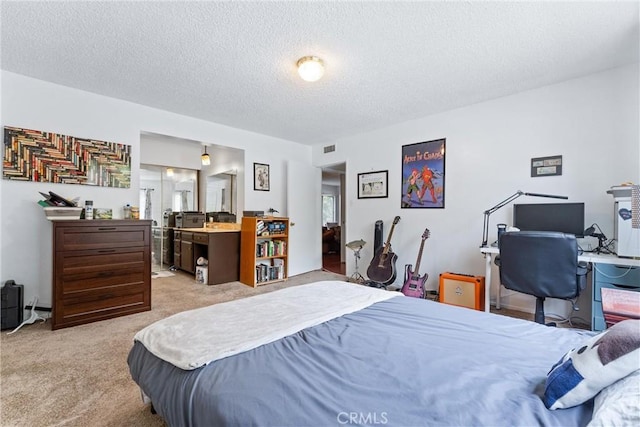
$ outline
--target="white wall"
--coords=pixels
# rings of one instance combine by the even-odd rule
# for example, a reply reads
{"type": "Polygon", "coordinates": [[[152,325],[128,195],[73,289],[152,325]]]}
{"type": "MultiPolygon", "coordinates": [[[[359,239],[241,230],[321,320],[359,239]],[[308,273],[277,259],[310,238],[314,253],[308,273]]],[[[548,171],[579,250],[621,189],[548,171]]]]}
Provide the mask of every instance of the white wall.
{"type": "Polygon", "coordinates": [[[272,206],[286,216],[286,185],[284,168],[288,158],[304,163],[311,164],[311,148],[283,140],[240,130],[127,102],[57,85],[8,72],[1,71],[1,99],[2,125],[29,128],[132,145],[132,184],[130,189],[120,189],[74,185],[36,183],[1,180],[2,222],[0,226],[2,260],[0,281],[12,279],[25,285],[25,304],[37,295],[41,306],[50,306],[52,272],[51,225],[45,218],[41,208],[37,203],[40,197],[38,191],[53,191],[63,196],[94,200],[94,206],[113,208],[118,213],[124,204],[138,205],[139,191],[140,137],[142,131],[231,147],[245,150],[244,164],[251,170],[253,162],[269,163],[271,167],[271,192],[253,191],[252,180],[245,181],[243,190],[245,209],[266,210],[272,206]]]}
{"type": "MultiPolygon", "coordinates": [[[[429,273],[427,287],[437,289],[440,272],[451,272],[484,275],[484,261],[480,252],[483,212],[518,190],[569,196],[569,201],[586,202],[585,224],[598,223],[607,236],[613,236],[613,198],[604,192],[611,186],[627,181],[640,182],[638,68],[637,64],[411,121],[376,131],[336,141],[336,152],[324,154],[320,145],[314,147],[314,163],[317,167],[347,161],[346,189],[347,217],[346,241],[362,238],[371,243],[364,248],[365,269],[372,256],[373,226],[377,219],[385,221],[385,240],[394,216],[401,215],[392,240],[392,247],[398,255],[397,265],[399,272],[395,285],[402,285],[404,264],[415,264],[422,231],[428,227],[432,234],[426,243],[420,271],[429,273]],[[446,138],[446,209],[401,209],[401,146],[440,138],[446,138]],[[356,199],[356,173],[389,169],[389,197],[385,199],[356,199]],[[563,176],[531,178],[530,173],[530,158],[563,155],[563,176]]],[[[489,241],[495,241],[497,222],[511,223],[512,206],[506,206],[491,216],[489,241]]],[[[503,305],[533,311],[533,301],[525,296],[518,295],[503,298],[503,305]]],[[[547,303],[547,312],[563,311],[569,306],[567,302],[551,301],[547,303]]],[[[517,203],[538,203],[555,200],[522,196],[517,203]]],[[[347,256],[347,274],[353,272],[353,259],[347,256]]],[[[496,292],[497,276],[494,270],[492,291],[496,292]]]]}
{"type": "Polygon", "coordinates": [[[140,164],[145,164],[198,170],[202,167],[201,162],[201,155],[203,152],[203,146],[196,142],[179,138],[170,138],[159,135],[143,132],[140,136],[140,164]]]}

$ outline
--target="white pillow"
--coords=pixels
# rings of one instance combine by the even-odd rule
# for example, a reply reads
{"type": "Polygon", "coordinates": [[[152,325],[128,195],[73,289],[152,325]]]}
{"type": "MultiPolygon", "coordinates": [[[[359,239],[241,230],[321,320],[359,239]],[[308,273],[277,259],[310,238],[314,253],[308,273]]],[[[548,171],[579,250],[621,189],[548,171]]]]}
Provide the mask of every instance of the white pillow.
{"type": "Polygon", "coordinates": [[[553,410],[575,406],[585,402],[593,397],[606,387],[636,370],[640,369],[640,319],[629,319],[618,323],[603,332],[588,339],[581,346],[571,350],[562,357],[560,361],[553,366],[547,376],[543,400],[546,407],[553,410]]]}
{"type": "Polygon", "coordinates": [[[636,371],[620,380],[604,388],[595,398],[594,402],[593,417],[587,427],[609,427],[636,426],[640,425],[640,369],[636,371]]]}

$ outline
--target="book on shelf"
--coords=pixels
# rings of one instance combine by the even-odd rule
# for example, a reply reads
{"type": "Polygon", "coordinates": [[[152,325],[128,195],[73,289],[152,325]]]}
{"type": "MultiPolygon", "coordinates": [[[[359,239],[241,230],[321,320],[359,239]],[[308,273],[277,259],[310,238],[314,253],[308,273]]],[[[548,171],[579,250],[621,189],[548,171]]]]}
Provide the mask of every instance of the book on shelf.
{"type": "Polygon", "coordinates": [[[277,279],[283,279],[284,277],[284,260],[282,259],[274,259],[273,262],[273,267],[276,271],[277,279]]]}
{"type": "Polygon", "coordinates": [[[286,251],[286,242],[281,240],[269,240],[267,241],[263,241],[256,244],[256,257],[260,258],[285,255],[286,251]]]}
{"type": "Polygon", "coordinates": [[[255,271],[256,269],[256,282],[258,283],[275,280],[284,279],[284,264],[281,259],[275,259],[273,264],[262,263],[256,264],[255,271]]]}

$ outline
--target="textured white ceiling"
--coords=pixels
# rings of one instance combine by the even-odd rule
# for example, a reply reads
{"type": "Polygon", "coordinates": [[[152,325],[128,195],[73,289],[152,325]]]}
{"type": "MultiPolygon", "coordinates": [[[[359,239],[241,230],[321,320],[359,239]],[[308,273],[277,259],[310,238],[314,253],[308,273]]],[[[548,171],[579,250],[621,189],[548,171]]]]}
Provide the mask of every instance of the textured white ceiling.
{"type": "Polygon", "coordinates": [[[264,134],[308,144],[324,143],[339,138],[638,61],[639,19],[638,2],[272,2],[87,2],[25,2],[1,1],[1,68],[15,73],[264,134]],[[325,78],[309,84],[296,76],[295,62],[304,55],[322,56],[326,65],[325,78]]]}

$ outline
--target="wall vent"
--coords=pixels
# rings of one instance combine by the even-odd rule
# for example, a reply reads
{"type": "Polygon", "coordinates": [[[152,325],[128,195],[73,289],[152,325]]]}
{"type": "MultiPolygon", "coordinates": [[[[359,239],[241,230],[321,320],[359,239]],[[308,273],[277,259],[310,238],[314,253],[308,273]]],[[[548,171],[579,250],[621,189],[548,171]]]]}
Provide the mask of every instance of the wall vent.
{"type": "Polygon", "coordinates": [[[335,144],[327,146],[324,147],[324,152],[325,154],[333,152],[336,150],[335,144]]]}

